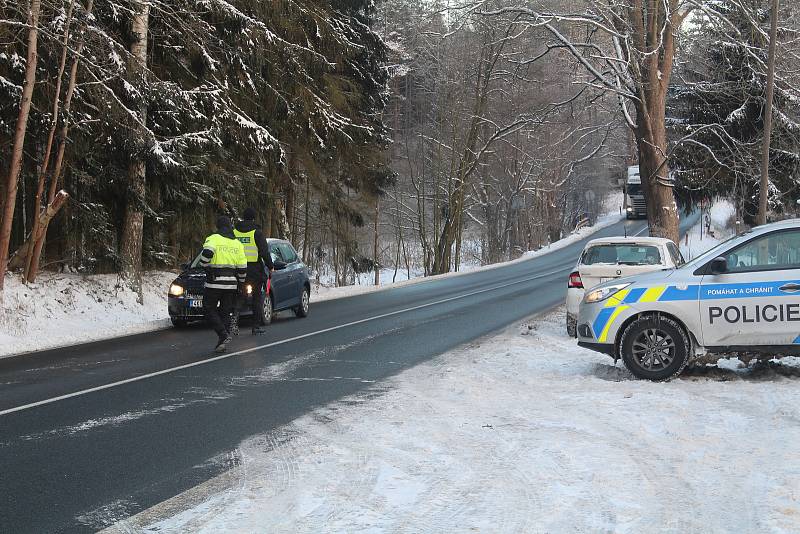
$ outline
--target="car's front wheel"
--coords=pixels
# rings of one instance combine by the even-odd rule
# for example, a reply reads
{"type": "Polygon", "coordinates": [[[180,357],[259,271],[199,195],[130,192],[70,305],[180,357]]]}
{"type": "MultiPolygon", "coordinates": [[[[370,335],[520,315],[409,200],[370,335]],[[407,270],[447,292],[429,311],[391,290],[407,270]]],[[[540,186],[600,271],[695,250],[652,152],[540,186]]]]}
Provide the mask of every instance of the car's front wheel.
{"type": "Polygon", "coordinates": [[[308,316],[310,305],[310,294],[308,288],[304,288],[301,297],[301,304],[294,308],[294,312],[296,317],[303,318],[308,316]]]}
{"type": "Polygon", "coordinates": [[[645,316],[636,320],[626,327],[620,340],[620,354],[625,365],[632,374],[638,378],[656,381],[667,380],[680,374],[687,364],[691,350],[691,343],[684,329],[673,319],[661,316],[645,316]]]}
{"type": "Polygon", "coordinates": [[[274,316],[274,309],[271,295],[267,293],[265,300],[263,308],[262,324],[265,326],[269,325],[271,323],[274,316]]]}

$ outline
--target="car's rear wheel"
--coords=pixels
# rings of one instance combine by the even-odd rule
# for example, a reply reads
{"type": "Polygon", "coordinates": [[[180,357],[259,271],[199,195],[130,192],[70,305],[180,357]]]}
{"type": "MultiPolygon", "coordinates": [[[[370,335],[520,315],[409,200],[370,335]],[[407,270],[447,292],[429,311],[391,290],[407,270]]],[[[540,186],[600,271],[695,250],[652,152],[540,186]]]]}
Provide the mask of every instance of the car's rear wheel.
{"type": "Polygon", "coordinates": [[[691,343],[684,329],[673,319],[661,316],[645,316],[636,320],[626,327],[620,340],[620,352],[624,363],[631,373],[638,378],[656,381],[667,380],[680,374],[687,364],[691,350],[691,343]]]}
{"type": "Polygon", "coordinates": [[[566,320],[566,329],[569,336],[574,338],[577,337],[577,319],[573,316],[567,313],[566,320]]]}
{"type": "Polygon", "coordinates": [[[172,325],[176,328],[185,328],[188,326],[188,322],[184,319],[181,319],[172,317],[170,318],[172,325]]]}
{"type": "Polygon", "coordinates": [[[308,316],[310,305],[310,294],[308,288],[304,287],[303,292],[301,296],[301,304],[294,308],[294,312],[296,317],[303,318],[308,316]]]}

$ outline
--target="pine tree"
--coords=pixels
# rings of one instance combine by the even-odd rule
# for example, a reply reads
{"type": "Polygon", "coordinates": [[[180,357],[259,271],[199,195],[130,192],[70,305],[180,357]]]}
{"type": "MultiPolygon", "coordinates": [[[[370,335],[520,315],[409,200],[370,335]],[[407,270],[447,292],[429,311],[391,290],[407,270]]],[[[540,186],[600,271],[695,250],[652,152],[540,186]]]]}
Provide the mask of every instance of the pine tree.
{"type": "MultiPolygon", "coordinates": [[[[266,220],[294,211],[294,189],[305,180],[328,207],[350,223],[363,224],[366,197],[377,195],[390,179],[385,160],[387,137],[380,115],[386,100],[385,45],[371,29],[371,2],[182,0],[166,3],[137,0],[114,0],[97,4],[90,19],[80,9],[80,35],[70,34],[68,63],[74,63],[76,43],[84,43],[70,115],[69,137],[55,141],[65,146],[63,183],[73,199],[61,216],[61,224],[51,226],[46,254],[86,271],[124,270],[133,277],[142,268],[173,262],[192,253],[218,211],[234,214],[246,204],[265,206],[266,220]],[[141,10],[148,8],[146,26],[141,10]],[[143,31],[148,39],[136,38],[143,31]]],[[[59,39],[67,3],[53,2],[42,9],[48,30],[40,40],[42,81],[34,93],[28,136],[36,146],[45,145],[55,119],[41,110],[52,110],[63,44],[59,39]]],[[[0,35],[14,44],[0,55],[0,155],[5,162],[24,79],[25,44],[11,38],[13,27],[1,26],[0,35]]],[[[30,149],[22,162],[20,194],[13,222],[12,250],[21,244],[31,224],[41,153],[30,149]]],[[[0,8],[1,17],[22,24],[26,13],[4,3],[0,8]]]]}
{"type": "MultiPolygon", "coordinates": [[[[695,29],[693,44],[684,56],[688,59],[681,66],[682,82],[674,92],[673,113],[676,118],[675,129],[683,139],[676,148],[675,159],[684,197],[700,190],[708,196],[716,194],[734,196],[741,201],[744,220],[752,225],[757,211],[760,153],[763,134],[766,77],[767,37],[765,30],[769,22],[768,2],[761,0],[739,1],[718,0],[708,7],[727,23],[719,24],[714,20],[701,20],[695,29]]],[[[777,212],[793,210],[796,199],[800,197],[796,175],[800,167],[800,92],[779,76],[774,99],[774,126],[770,162],[772,209],[777,212]]]]}

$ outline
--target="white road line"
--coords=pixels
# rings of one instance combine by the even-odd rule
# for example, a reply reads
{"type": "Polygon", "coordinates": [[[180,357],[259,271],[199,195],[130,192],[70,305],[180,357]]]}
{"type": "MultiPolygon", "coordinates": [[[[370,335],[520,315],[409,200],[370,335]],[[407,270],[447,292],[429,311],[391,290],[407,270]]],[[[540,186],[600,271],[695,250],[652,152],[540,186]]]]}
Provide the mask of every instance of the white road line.
{"type": "Polygon", "coordinates": [[[645,225],[640,231],[635,234],[634,233],[634,237],[639,236],[647,230],[649,229],[649,225],[645,225]]]}
{"type": "Polygon", "coordinates": [[[220,355],[215,357],[170,368],[91,388],[7,409],[0,411],[0,416],[6,415],[80,396],[112,388],[198,366],[257,351],[344,328],[433,306],[496,290],[550,276],[570,270],[570,268],[563,268],[535,276],[472,292],[440,300],[355,321],[255,347],[220,355]]]}

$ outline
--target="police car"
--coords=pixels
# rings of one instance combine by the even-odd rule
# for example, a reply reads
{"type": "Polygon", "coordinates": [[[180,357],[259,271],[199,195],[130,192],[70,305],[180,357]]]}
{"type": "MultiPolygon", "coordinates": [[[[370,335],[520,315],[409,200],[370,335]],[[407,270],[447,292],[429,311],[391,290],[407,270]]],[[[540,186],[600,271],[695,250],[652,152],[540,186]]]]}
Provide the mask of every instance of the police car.
{"type": "Polygon", "coordinates": [[[617,280],[602,284],[587,292],[579,308],[577,332],[579,345],[622,359],[627,368],[637,377],[652,380],[665,380],[678,375],[692,358],[710,353],[745,352],[779,355],[800,353],[800,220],[796,219],[758,227],[732,238],[675,270],[655,272],[617,280]]]}
{"type": "Polygon", "coordinates": [[[566,327],[568,335],[576,337],[578,309],[586,291],[601,283],[621,278],[638,275],[648,272],[675,268],[685,263],[677,246],[670,239],[649,237],[615,237],[589,240],[580,257],[575,268],[568,277],[566,304],[566,327]]]}

